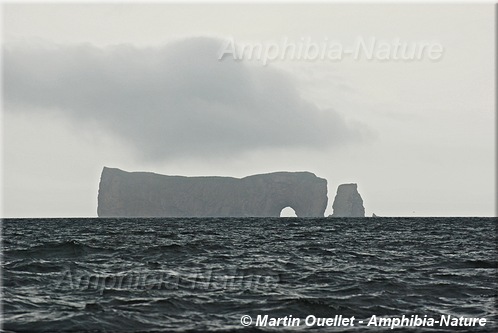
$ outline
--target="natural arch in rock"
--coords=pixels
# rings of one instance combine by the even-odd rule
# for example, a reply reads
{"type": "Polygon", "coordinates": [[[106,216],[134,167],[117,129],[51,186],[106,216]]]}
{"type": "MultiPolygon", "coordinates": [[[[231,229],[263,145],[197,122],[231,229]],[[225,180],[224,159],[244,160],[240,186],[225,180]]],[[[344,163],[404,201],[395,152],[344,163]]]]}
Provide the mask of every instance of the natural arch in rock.
{"type": "Polygon", "coordinates": [[[99,217],[279,217],[282,209],[288,206],[293,208],[298,217],[323,217],[327,204],[327,181],[309,172],[278,172],[249,176],[241,179],[229,177],[195,177],[169,176],[143,172],[127,172],[117,169],[104,167],[100,180],[97,211],[99,217]]]}

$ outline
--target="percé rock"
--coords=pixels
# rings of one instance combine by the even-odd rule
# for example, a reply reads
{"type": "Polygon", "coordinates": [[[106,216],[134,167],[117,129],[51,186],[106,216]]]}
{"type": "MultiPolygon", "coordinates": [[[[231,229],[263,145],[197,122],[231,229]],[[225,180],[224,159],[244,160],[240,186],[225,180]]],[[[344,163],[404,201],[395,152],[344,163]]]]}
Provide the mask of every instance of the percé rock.
{"type": "Polygon", "coordinates": [[[309,172],[278,172],[249,176],[241,179],[229,177],[197,177],[169,176],[146,172],[126,172],[119,169],[104,167],[100,180],[97,212],[99,217],[279,217],[282,209],[289,206],[294,209],[298,217],[323,217],[327,204],[327,181],[309,172]]]}
{"type": "Polygon", "coordinates": [[[336,196],[333,203],[333,212],[332,217],[365,217],[365,210],[363,205],[363,201],[357,189],[357,184],[342,184],[338,187],[336,196]]]}

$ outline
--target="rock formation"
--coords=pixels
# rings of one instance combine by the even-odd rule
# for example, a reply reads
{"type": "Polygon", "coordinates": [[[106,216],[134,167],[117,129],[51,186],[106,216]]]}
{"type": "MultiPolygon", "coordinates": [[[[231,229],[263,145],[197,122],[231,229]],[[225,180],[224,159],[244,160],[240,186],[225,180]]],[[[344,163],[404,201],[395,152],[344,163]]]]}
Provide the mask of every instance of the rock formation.
{"type": "Polygon", "coordinates": [[[279,217],[282,209],[288,206],[294,209],[298,217],[323,217],[327,204],[327,181],[308,172],[279,172],[249,176],[241,179],[228,177],[195,177],[169,176],[143,172],[126,172],[119,169],[104,167],[100,180],[97,211],[99,217],[257,217],[279,217]]]}
{"type": "Polygon", "coordinates": [[[342,184],[338,187],[336,196],[333,203],[333,212],[332,217],[365,217],[365,210],[363,206],[363,201],[357,189],[357,184],[342,184]]]}

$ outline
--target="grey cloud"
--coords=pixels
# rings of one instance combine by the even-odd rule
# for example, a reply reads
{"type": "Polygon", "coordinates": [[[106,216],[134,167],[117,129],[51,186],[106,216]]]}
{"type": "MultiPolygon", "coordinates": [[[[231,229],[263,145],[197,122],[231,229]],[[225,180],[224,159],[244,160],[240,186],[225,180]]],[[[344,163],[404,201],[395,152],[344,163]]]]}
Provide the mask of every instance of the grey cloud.
{"type": "Polygon", "coordinates": [[[99,48],[89,44],[73,45],[37,44],[8,45],[4,47],[4,108],[9,112],[22,109],[37,112],[56,109],[83,126],[98,124],[105,130],[124,139],[138,153],[150,159],[166,159],[181,156],[226,156],[261,149],[300,147],[322,149],[361,140],[369,132],[364,125],[351,125],[335,110],[320,110],[313,104],[301,98],[289,75],[271,68],[256,66],[226,58],[219,62],[218,55],[223,41],[201,37],[186,39],[155,48],[137,48],[131,45],[121,45],[99,48]]]}

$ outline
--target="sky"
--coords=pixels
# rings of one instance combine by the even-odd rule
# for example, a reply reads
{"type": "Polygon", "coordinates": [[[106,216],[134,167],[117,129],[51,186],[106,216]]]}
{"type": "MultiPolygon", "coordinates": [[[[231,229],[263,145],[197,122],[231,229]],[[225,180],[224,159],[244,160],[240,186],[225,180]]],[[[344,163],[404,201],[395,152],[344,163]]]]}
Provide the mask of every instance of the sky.
{"type": "Polygon", "coordinates": [[[309,171],[327,180],[329,203],[325,214],[329,216],[338,184],[356,182],[369,216],[495,216],[495,155],[494,6],[490,4],[364,4],[360,5],[330,4],[139,4],[3,4],[2,193],[2,217],[96,217],[99,176],[104,165],[130,171],[147,171],[170,175],[239,177],[277,171],[309,171]],[[326,45],[348,50],[375,41],[393,52],[396,43],[417,49],[426,44],[426,52],[420,58],[402,59],[378,51],[356,57],[348,55],[330,57],[326,45]],[[282,51],[287,44],[310,49],[310,43],[325,50],[326,57],[301,56],[282,51]],[[272,51],[260,58],[231,52],[258,45],[272,51]]]}

